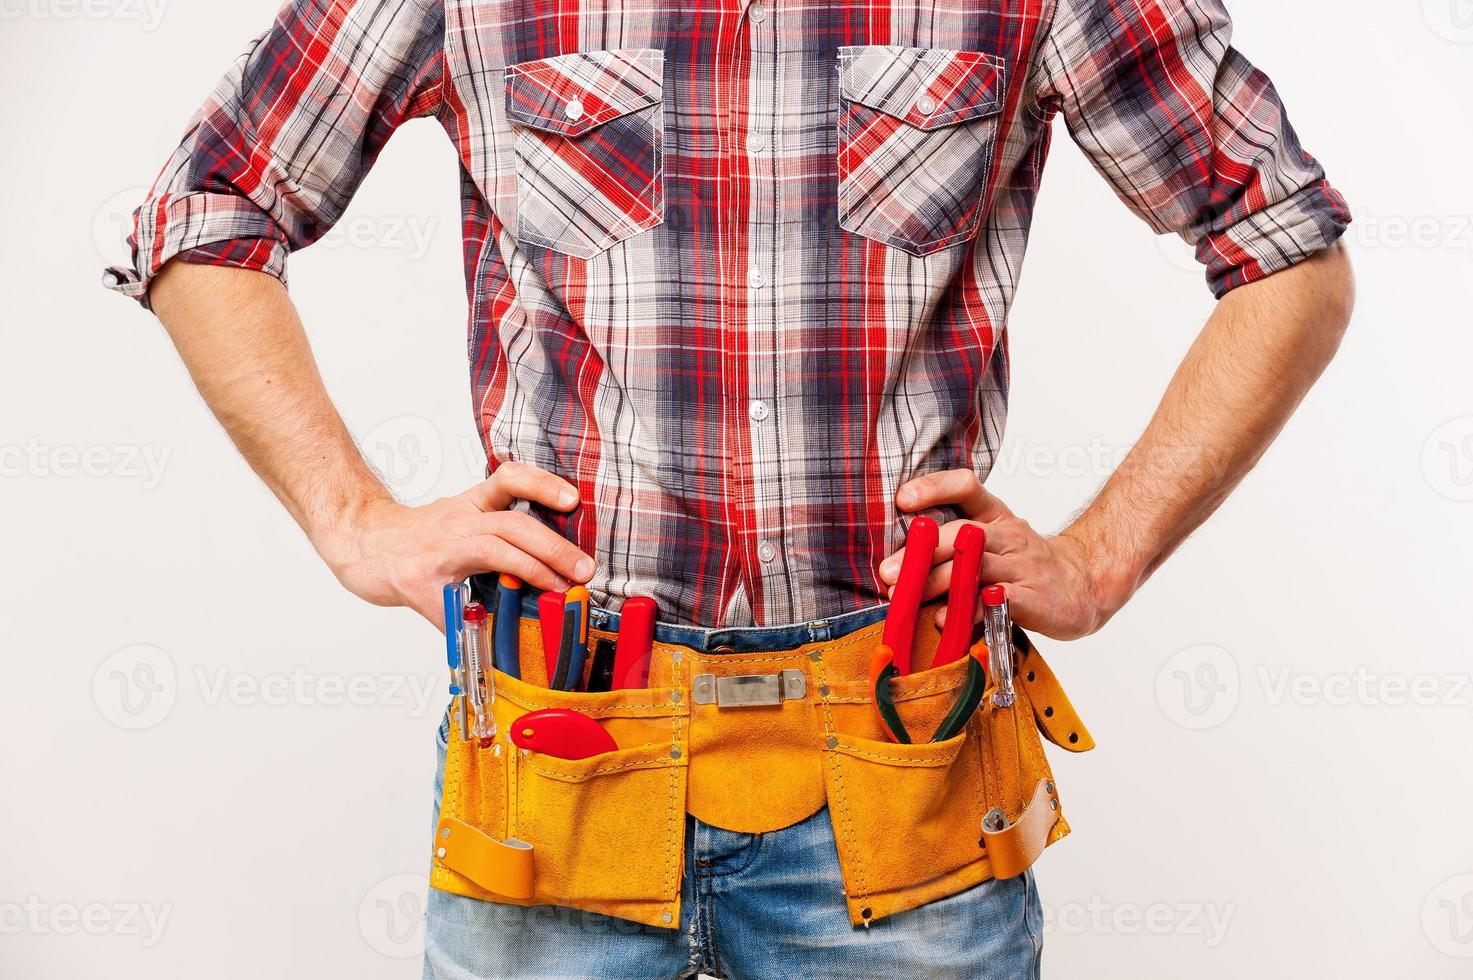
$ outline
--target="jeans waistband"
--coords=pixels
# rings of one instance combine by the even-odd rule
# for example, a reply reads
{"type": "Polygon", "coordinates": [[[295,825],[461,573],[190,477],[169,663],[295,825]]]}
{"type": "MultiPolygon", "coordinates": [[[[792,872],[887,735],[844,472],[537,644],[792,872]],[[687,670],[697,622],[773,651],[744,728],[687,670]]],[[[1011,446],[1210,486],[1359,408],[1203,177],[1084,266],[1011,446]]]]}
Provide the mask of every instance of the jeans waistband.
{"type": "MultiPolygon", "coordinates": [[[[656,623],[655,642],[686,647],[702,653],[751,653],[784,651],[809,643],[836,640],[883,620],[889,607],[888,602],[810,622],[767,626],[709,628],[680,624],[656,623]]],[[[471,578],[472,589],[477,599],[494,610],[496,581],[495,575],[478,575],[471,578]]],[[[596,629],[617,632],[620,624],[619,612],[595,605],[590,612],[589,625],[596,629]]],[[[522,614],[524,619],[536,618],[538,590],[529,587],[523,595],[522,614]]]]}
{"type": "MultiPolygon", "coordinates": [[[[739,653],[774,652],[791,649],[808,643],[836,640],[882,620],[888,608],[888,603],[809,622],[771,626],[709,628],[676,624],[656,623],[655,640],[660,643],[683,646],[704,653],[722,652],[739,653]]],[[[616,611],[596,606],[590,612],[589,623],[592,628],[617,632],[621,618],[616,611]]],[[[536,618],[535,602],[530,599],[523,604],[523,618],[536,618]]]]}

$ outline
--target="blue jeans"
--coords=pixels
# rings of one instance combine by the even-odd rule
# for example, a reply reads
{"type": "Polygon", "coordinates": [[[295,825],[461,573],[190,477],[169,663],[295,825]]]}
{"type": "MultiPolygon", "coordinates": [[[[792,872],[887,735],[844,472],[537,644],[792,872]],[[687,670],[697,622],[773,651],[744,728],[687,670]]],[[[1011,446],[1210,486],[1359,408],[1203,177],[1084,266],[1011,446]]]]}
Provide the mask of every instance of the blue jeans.
{"type": "MultiPolygon", "coordinates": [[[[503,905],[429,890],[424,977],[428,980],[470,980],[474,978],[683,978],[704,974],[728,978],[798,976],[817,978],[920,977],[1019,980],[1039,977],[1043,915],[1031,871],[1013,880],[989,880],[961,893],[881,920],[867,928],[854,928],[849,921],[832,825],[826,809],[792,826],[765,834],[734,833],[688,817],[680,929],[657,928],[563,907],[503,905]]],[[[659,629],[658,639],[708,650],[724,645],[738,651],[788,648],[811,639],[834,639],[877,620],[883,608],[804,626],[730,630],[659,629]]],[[[449,717],[439,729],[434,824],[438,823],[449,717]]],[[[604,612],[598,626],[616,618],[604,612]]]]}

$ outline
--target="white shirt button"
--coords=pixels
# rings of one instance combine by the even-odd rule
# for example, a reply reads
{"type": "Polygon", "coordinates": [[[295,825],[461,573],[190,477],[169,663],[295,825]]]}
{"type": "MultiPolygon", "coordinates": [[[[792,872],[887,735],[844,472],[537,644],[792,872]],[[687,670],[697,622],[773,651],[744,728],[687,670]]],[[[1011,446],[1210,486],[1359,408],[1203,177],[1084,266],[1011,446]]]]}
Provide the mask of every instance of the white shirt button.
{"type": "Polygon", "coordinates": [[[753,24],[760,24],[766,19],[766,10],[761,4],[753,3],[749,9],[749,16],[753,24]]]}
{"type": "Polygon", "coordinates": [[[754,265],[749,268],[748,277],[748,281],[749,287],[756,289],[761,288],[766,285],[767,281],[760,267],[754,265]]]}
{"type": "Polygon", "coordinates": [[[750,419],[756,422],[761,422],[766,420],[770,415],[770,409],[768,403],[762,400],[753,400],[749,405],[748,415],[750,419]]]}
{"type": "Polygon", "coordinates": [[[753,132],[748,135],[746,139],[746,147],[749,152],[754,153],[758,153],[764,150],[767,145],[767,140],[765,135],[759,132],[753,132]]]}
{"type": "Polygon", "coordinates": [[[764,540],[759,543],[758,550],[758,557],[764,563],[769,563],[773,561],[776,556],[776,549],[770,541],[764,540]]]}
{"type": "Polygon", "coordinates": [[[936,103],[931,97],[923,95],[916,103],[916,108],[922,115],[929,115],[935,111],[936,107],[936,103]]]}
{"type": "Polygon", "coordinates": [[[119,280],[117,276],[110,272],[106,272],[102,278],[102,283],[104,287],[110,288],[114,288],[119,285],[119,280]]]}
{"type": "Polygon", "coordinates": [[[581,100],[575,98],[567,103],[565,110],[565,116],[570,120],[578,120],[584,115],[584,106],[581,100]]]}

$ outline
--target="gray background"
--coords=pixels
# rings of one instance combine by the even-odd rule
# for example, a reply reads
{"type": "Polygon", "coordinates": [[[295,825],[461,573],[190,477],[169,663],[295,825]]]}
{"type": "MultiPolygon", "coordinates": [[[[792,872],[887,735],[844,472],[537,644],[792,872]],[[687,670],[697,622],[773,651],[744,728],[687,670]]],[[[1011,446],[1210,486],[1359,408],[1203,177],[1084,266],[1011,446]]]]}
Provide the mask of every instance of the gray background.
{"type": "MultiPolygon", "coordinates": [[[[439,637],[409,612],[368,607],[342,591],[211,419],[154,320],[97,285],[102,263],[122,258],[123,222],[216,78],[274,12],[274,0],[0,0],[0,193],[3,197],[0,392],[0,632],[6,642],[0,704],[0,974],[12,977],[417,977],[434,747],[444,679],[439,637]]],[[[1473,3],[1237,0],[1238,42],[1278,83],[1304,140],[1351,202],[1361,303],[1342,354],[1257,473],[1102,634],[1049,653],[1101,746],[1092,755],[1054,759],[1074,835],[1040,861],[1048,977],[1466,977],[1473,973],[1472,664],[1466,630],[1473,561],[1472,196],[1468,180],[1473,3]]],[[[1059,128],[1013,327],[1015,398],[1003,459],[989,485],[1040,528],[1057,529],[1088,496],[1140,429],[1212,302],[1183,244],[1153,239],[1090,170],[1059,128]]],[[[292,261],[293,287],[331,390],[360,440],[407,500],[460,491],[482,468],[469,405],[453,151],[436,125],[425,121],[398,134],[338,230],[292,261]]]]}

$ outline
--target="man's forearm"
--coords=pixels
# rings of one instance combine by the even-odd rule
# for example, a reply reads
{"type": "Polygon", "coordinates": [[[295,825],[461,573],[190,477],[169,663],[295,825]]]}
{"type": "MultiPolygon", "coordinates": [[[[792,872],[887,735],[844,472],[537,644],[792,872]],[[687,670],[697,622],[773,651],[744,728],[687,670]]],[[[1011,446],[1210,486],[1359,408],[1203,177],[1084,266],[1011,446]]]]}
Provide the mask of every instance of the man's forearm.
{"type": "Polygon", "coordinates": [[[1144,433],[1096,498],[1061,535],[1082,544],[1105,615],[1113,614],[1194,529],[1210,515],[1259,460],[1337,350],[1353,306],[1353,277],[1343,249],[1339,245],[1264,280],[1235,289],[1221,301],[1174,376],[1144,433]]]}
{"type": "Polygon", "coordinates": [[[479,572],[508,572],[541,589],[558,591],[593,577],[594,560],[530,515],[508,509],[520,498],[565,512],[579,505],[577,489],[556,475],[525,464],[508,463],[483,482],[459,494],[413,508],[397,502],[366,463],[326,391],[295,308],[278,280],[258,272],[187,264],[177,260],[167,265],[152,285],[150,298],[202,395],[249,464],[295,518],[338,579],[353,593],[375,604],[409,606],[437,625],[442,618],[441,586],[479,572]]]}
{"type": "Polygon", "coordinates": [[[356,507],[391,496],[363,458],[325,388],[296,309],[278,279],[255,271],[197,265],[176,260],[165,267],[150,289],[151,304],[170,335],[201,394],[246,460],[321,550],[356,507]]]}

